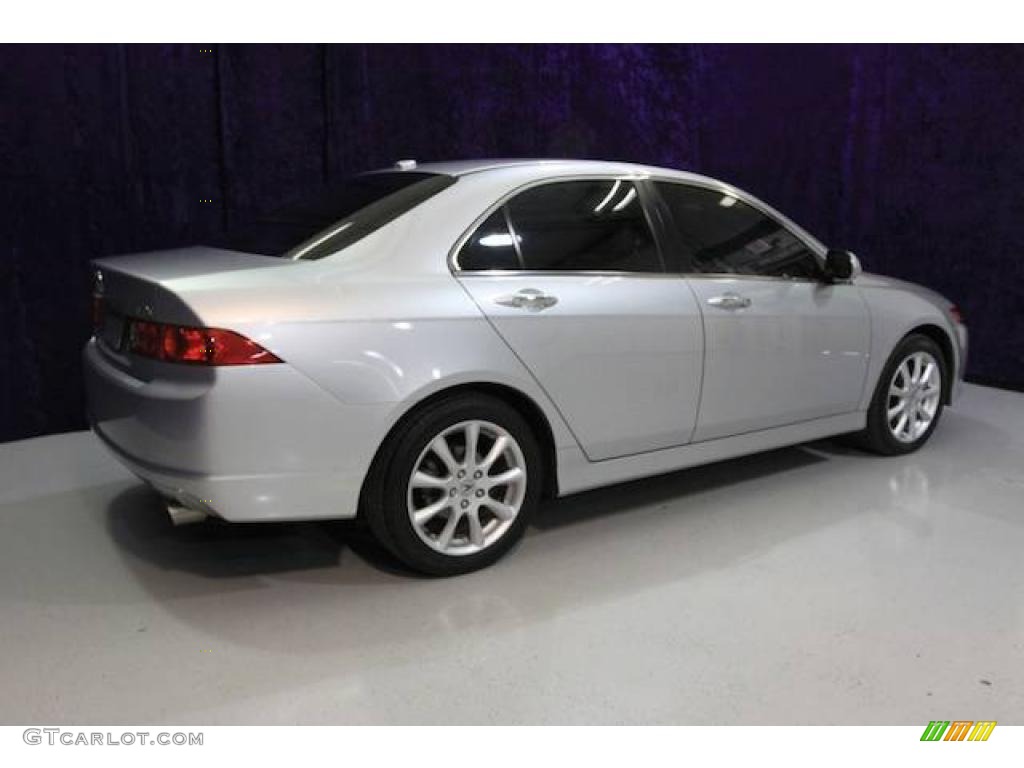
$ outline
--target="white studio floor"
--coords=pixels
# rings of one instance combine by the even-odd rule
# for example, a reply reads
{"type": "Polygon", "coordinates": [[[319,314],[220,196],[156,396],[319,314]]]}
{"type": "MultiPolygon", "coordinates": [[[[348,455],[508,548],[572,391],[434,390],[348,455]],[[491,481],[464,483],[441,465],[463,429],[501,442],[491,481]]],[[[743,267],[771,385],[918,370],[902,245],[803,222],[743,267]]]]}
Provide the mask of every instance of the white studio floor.
{"type": "Polygon", "coordinates": [[[906,458],[878,458],[826,440],[550,502],[519,548],[493,569],[456,579],[429,580],[402,573],[352,525],[338,523],[171,527],[159,502],[84,432],[0,445],[0,723],[137,724],[309,723],[453,723],[914,724],[961,718],[1024,724],[1024,394],[970,386],[923,451],[906,458]]]}

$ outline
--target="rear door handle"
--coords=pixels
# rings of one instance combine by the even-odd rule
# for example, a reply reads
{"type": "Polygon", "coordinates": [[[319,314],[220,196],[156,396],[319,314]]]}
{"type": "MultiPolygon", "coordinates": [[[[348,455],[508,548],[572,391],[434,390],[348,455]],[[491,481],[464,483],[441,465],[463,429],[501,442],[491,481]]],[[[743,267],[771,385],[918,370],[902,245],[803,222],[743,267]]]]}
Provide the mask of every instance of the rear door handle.
{"type": "Polygon", "coordinates": [[[730,292],[721,295],[712,297],[707,300],[708,304],[715,307],[732,310],[746,308],[751,305],[751,300],[748,298],[735,293],[730,292]]]}
{"type": "Polygon", "coordinates": [[[514,293],[497,297],[493,300],[497,304],[508,307],[525,309],[529,311],[538,312],[553,306],[558,302],[557,297],[544,293],[538,289],[524,288],[514,293]]]}

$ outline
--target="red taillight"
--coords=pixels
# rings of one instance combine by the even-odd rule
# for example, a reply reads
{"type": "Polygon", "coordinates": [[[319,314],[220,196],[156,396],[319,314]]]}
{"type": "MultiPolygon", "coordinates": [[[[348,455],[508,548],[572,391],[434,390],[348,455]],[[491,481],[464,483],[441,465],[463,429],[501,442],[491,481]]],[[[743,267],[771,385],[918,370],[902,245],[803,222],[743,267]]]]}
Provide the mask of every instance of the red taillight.
{"type": "Polygon", "coordinates": [[[213,332],[194,328],[167,326],[164,330],[161,341],[161,357],[168,361],[204,363],[213,358],[213,332]]]}
{"type": "Polygon", "coordinates": [[[965,324],[964,316],[960,308],[956,305],[950,305],[949,312],[954,321],[958,324],[963,325],[965,324]]]}
{"type": "Polygon", "coordinates": [[[128,352],[166,362],[185,363],[213,366],[246,365],[282,362],[279,358],[258,344],[232,331],[212,328],[200,328],[170,325],[141,320],[130,320],[128,334],[128,352]]]}
{"type": "Polygon", "coordinates": [[[129,326],[128,347],[129,351],[140,356],[161,359],[161,354],[163,326],[159,324],[140,320],[131,320],[129,326]]]}

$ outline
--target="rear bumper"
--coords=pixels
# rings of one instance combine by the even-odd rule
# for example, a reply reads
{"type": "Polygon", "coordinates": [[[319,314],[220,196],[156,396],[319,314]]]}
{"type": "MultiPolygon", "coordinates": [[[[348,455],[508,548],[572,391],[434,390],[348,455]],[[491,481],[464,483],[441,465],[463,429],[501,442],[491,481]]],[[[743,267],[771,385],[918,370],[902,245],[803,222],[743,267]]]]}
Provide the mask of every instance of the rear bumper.
{"type": "Polygon", "coordinates": [[[209,369],[156,363],[141,371],[129,370],[117,359],[90,341],[83,352],[89,420],[96,435],[126,467],[161,493],[184,506],[237,522],[355,517],[363,479],[386,428],[387,410],[384,406],[358,406],[342,403],[287,364],[209,369]]]}
{"type": "Polygon", "coordinates": [[[360,484],[340,473],[297,473],[241,475],[212,475],[177,471],[151,464],[129,454],[105,435],[101,426],[92,422],[93,431],[122,464],[161,495],[185,507],[233,522],[268,522],[277,521],[351,518],[356,515],[360,484]]]}

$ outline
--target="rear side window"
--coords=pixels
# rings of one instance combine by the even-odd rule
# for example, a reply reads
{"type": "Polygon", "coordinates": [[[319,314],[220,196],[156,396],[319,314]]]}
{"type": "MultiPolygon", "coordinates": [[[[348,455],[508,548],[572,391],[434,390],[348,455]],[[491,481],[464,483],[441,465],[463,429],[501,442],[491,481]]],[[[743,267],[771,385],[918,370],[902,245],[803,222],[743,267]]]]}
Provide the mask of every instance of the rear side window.
{"type": "Polygon", "coordinates": [[[676,183],[656,182],[656,188],[668,206],[675,229],[697,272],[716,274],[735,274],[814,279],[820,277],[820,266],[812,251],[792,233],[776,221],[735,197],[716,191],[676,183]]]}
{"type": "Polygon", "coordinates": [[[485,221],[470,238],[459,254],[458,266],[461,270],[514,269],[520,268],[529,271],[598,271],[663,272],[659,255],[635,185],[630,180],[595,180],[554,182],[531,188],[514,197],[504,207],[511,227],[503,226],[501,209],[485,221]]]}
{"type": "Polygon", "coordinates": [[[299,259],[318,259],[341,250],[384,226],[455,183],[455,177],[421,172],[379,172],[355,176],[339,184],[321,189],[299,202],[251,218],[232,227],[225,237],[218,240],[214,244],[234,250],[299,259]]]}

